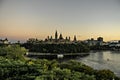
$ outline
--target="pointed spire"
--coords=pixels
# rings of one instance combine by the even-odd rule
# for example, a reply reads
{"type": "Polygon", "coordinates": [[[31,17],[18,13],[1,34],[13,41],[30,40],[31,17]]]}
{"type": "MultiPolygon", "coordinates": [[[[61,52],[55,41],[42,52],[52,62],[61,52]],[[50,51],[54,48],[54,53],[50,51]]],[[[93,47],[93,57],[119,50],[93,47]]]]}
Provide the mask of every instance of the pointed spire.
{"type": "Polygon", "coordinates": [[[52,41],[52,35],[49,40],[52,41]]]}
{"type": "Polygon", "coordinates": [[[67,36],[66,39],[67,40],[68,40],[67,36]]]}
{"type": "Polygon", "coordinates": [[[52,40],[52,35],[50,39],[52,40]]]}
{"type": "Polygon", "coordinates": [[[55,36],[55,40],[59,39],[58,38],[58,34],[56,29],[55,36]]]}
{"type": "Polygon", "coordinates": [[[63,39],[62,33],[61,35],[60,33],[59,39],[63,39]]]}
{"type": "Polygon", "coordinates": [[[47,39],[49,40],[50,39],[48,35],[47,39]]]}
{"type": "Polygon", "coordinates": [[[69,37],[69,42],[70,40],[70,35],[69,37]]]}
{"type": "Polygon", "coordinates": [[[74,37],[74,41],[77,41],[76,36],[75,34],[74,37]]]}

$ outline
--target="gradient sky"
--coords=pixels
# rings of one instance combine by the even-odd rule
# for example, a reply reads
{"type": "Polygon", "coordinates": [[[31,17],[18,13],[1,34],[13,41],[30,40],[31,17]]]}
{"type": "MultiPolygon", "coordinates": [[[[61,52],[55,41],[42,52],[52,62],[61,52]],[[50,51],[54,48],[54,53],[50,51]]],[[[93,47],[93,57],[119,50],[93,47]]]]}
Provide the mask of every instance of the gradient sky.
{"type": "Polygon", "coordinates": [[[78,40],[84,40],[90,38],[95,38],[95,39],[100,36],[104,37],[105,42],[106,41],[111,40],[119,40],[120,38],[120,0],[0,0],[0,38],[4,38],[6,37],[10,40],[12,41],[17,40],[23,40],[21,41],[27,40],[27,39],[32,37],[36,37],[40,39],[44,39],[45,38],[49,35],[54,35],[55,30],[58,30],[58,32],[63,34],[64,38],[65,36],[69,36],[73,37],[73,35],[76,35],[78,40]]]}

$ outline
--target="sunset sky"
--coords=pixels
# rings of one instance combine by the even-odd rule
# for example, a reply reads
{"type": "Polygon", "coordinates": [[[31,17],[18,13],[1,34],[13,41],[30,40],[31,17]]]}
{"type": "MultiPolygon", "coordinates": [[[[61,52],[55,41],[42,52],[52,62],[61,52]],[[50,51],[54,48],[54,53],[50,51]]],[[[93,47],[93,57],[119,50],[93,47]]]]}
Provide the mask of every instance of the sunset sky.
{"type": "Polygon", "coordinates": [[[48,35],[52,35],[54,37],[55,30],[58,30],[58,32],[63,34],[64,38],[66,36],[71,36],[71,38],[75,35],[76,35],[78,40],[83,40],[91,38],[95,38],[95,39],[100,36],[104,38],[105,41],[114,40],[120,40],[120,0],[0,0],[0,38],[4,38],[3,39],[7,37],[10,41],[15,41],[19,40],[24,41],[28,39],[29,38],[33,38],[37,37],[39,39],[43,39],[47,37],[48,35]]]}

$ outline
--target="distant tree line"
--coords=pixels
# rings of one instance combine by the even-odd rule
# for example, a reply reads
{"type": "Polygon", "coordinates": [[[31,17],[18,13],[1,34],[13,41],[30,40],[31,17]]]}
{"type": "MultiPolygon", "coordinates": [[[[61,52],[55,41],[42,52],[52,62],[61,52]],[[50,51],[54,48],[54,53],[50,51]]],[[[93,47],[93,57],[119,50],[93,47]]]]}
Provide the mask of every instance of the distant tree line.
{"type": "Polygon", "coordinates": [[[90,50],[88,46],[86,44],[80,43],[76,43],[66,44],[68,43],[60,44],[53,44],[55,43],[49,44],[40,43],[36,44],[30,43],[25,43],[21,46],[23,46],[31,52],[35,52],[48,53],[74,53],[87,52],[90,50]]]}

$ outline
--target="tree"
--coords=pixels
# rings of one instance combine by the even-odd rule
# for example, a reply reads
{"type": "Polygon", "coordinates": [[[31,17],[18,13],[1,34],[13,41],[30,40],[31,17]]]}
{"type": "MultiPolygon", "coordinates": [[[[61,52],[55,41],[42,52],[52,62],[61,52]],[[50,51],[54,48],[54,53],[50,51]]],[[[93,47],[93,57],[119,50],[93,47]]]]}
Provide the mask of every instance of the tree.
{"type": "Polygon", "coordinates": [[[4,56],[4,57],[16,60],[20,59],[18,60],[24,60],[24,54],[28,51],[23,47],[18,46],[20,45],[8,45],[10,46],[0,47],[0,56],[4,56]]]}
{"type": "Polygon", "coordinates": [[[100,70],[96,72],[96,78],[100,80],[114,80],[112,79],[116,76],[115,75],[112,71],[108,70],[100,70]]]}

